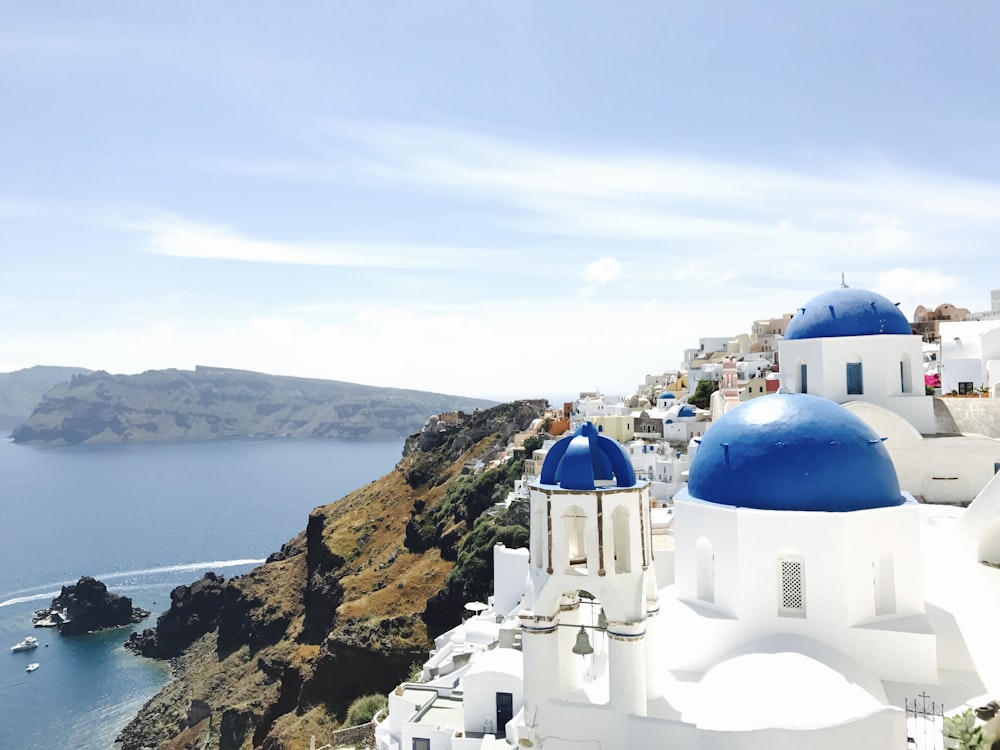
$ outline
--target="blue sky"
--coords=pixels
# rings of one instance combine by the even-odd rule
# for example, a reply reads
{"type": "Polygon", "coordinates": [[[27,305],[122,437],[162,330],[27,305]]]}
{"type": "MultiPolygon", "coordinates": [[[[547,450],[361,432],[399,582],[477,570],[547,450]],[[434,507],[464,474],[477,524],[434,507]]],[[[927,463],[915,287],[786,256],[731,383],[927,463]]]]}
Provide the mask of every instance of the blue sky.
{"type": "Polygon", "coordinates": [[[910,318],[917,304],[989,308],[989,290],[1000,287],[1000,10],[995,2],[643,2],[511,2],[338,2],[4,3],[0,17],[0,372],[40,364],[74,365],[120,372],[204,364],[495,398],[566,397],[583,388],[626,393],[648,373],[673,369],[699,337],[745,333],[753,320],[785,313],[840,282],[882,292],[910,318]]]}

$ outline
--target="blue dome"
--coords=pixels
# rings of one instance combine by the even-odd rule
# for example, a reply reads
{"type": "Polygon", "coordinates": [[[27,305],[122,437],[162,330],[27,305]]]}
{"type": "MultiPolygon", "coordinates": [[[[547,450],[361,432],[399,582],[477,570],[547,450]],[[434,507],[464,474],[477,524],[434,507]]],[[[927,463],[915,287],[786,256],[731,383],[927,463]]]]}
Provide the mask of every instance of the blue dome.
{"type": "Polygon", "coordinates": [[[557,485],[564,489],[577,490],[595,490],[597,481],[615,480],[616,487],[630,487],[636,484],[634,469],[626,451],[618,442],[599,433],[592,423],[586,421],[570,436],[564,437],[549,450],[543,463],[539,480],[540,484],[557,485]]]}
{"type": "Polygon", "coordinates": [[[658,397],[659,400],[675,399],[676,397],[674,393],[670,392],[662,392],[658,397]]]}
{"type": "Polygon", "coordinates": [[[899,334],[912,335],[911,327],[897,306],[884,297],[871,291],[842,287],[821,294],[813,298],[797,311],[788,325],[784,336],[786,340],[889,334],[899,334]]]}
{"type": "Polygon", "coordinates": [[[731,506],[771,510],[828,511],[841,512],[895,506],[904,504],[893,464],[880,438],[860,419],[833,401],[807,394],[774,394],[748,401],[719,419],[707,430],[691,463],[687,493],[695,499],[731,506]]]}
{"type": "Polygon", "coordinates": [[[696,413],[695,408],[690,405],[686,404],[681,406],[677,414],[677,418],[688,417],[695,417],[696,413]]]}

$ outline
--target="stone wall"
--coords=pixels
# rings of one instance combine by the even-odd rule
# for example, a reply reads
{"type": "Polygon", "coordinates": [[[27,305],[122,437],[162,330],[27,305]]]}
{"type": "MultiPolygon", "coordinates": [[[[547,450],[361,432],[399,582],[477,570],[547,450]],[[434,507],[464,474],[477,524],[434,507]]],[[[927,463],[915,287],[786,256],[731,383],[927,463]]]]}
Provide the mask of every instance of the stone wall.
{"type": "Polygon", "coordinates": [[[374,726],[372,721],[364,724],[348,727],[331,732],[328,738],[327,748],[344,748],[348,747],[363,748],[369,748],[374,747],[374,726]]]}
{"type": "Polygon", "coordinates": [[[935,416],[939,432],[954,433],[956,429],[963,434],[978,434],[993,438],[1000,438],[1000,398],[935,398],[935,416]]]}

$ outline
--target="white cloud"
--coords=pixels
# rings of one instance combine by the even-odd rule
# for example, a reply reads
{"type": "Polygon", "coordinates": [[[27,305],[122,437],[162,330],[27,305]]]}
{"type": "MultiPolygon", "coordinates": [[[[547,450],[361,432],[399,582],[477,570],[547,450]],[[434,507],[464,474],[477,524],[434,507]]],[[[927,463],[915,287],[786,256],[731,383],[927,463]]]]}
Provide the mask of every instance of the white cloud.
{"type": "MultiPolygon", "coordinates": [[[[368,122],[324,125],[305,142],[316,158],[309,162],[265,161],[244,164],[238,169],[311,182],[364,183],[368,189],[387,185],[393,194],[416,192],[430,207],[427,219],[432,219],[436,203],[442,207],[441,221],[424,221],[414,236],[414,256],[436,258],[430,250],[442,252],[443,262],[461,264],[463,250],[442,251],[426,238],[427,226],[444,232],[458,202],[473,201],[481,237],[503,237],[506,245],[529,251],[556,243],[625,257],[642,242],[670,248],[671,258],[711,257],[716,267],[746,268],[755,258],[777,276],[802,277],[802,257],[834,259],[837,268],[882,270],[888,265],[935,263],[941,256],[960,252],[971,261],[992,257],[1000,215],[1000,183],[910,169],[882,162],[872,165],[833,158],[802,167],[780,167],[681,156],[667,152],[573,151],[547,143],[535,144],[459,130],[368,122]]],[[[410,256],[412,251],[382,246],[375,235],[366,243],[303,244],[244,247],[237,255],[251,259],[262,255],[280,262],[346,263],[345,256],[362,252],[378,264],[380,257],[410,256]]],[[[530,263],[539,263],[542,254],[534,251],[530,263]]],[[[505,262],[517,250],[504,249],[505,262]]]]}
{"type": "Polygon", "coordinates": [[[919,304],[934,306],[951,300],[946,297],[960,289],[960,282],[956,277],[934,270],[896,267],[878,274],[873,290],[885,296],[894,302],[901,301],[900,307],[906,315],[919,304]]]}
{"type": "Polygon", "coordinates": [[[908,244],[911,237],[909,232],[902,228],[900,219],[894,216],[874,216],[870,215],[864,217],[864,223],[868,224],[870,228],[867,233],[871,248],[877,250],[895,251],[904,249],[908,244]]]}
{"type": "Polygon", "coordinates": [[[619,275],[621,271],[621,265],[619,261],[609,256],[605,256],[586,264],[582,276],[584,284],[579,291],[580,298],[589,298],[598,287],[605,286],[614,281],[619,275]]]}
{"type": "Polygon", "coordinates": [[[203,224],[168,216],[153,220],[126,224],[126,228],[146,234],[146,251],[154,254],[178,257],[292,265],[380,268],[453,268],[488,262],[497,262],[503,251],[489,248],[455,247],[437,247],[403,243],[396,245],[374,242],[321,242],[279,241],[255,238],[240,233],[228,226],[203,224]]]}
{"type": "Polygon", "coordinates": [[[588,284],[601,285],[605,285],[610,283],[618,277],[621,271],[621,263],[613,257],[604,256],[587,264],[584,270],[583,277],[588,284]]]}
{"type": "Polygon", "coordinates": [[[1000,224],[1000,185],[888,168],[801,171],[677,158],[669,154],[585,154],[453,132],[373,127],[335,145],[336,170],[321,150],[314,170],[281,165],[282,179],[323,180],[385,183],[386,216],[392,201],[418,195],[422,215],[412,228],[393,226],[394,236],[408,236],[407,243],[386,242],[380,224],[351,223],[352,243],[335,234],[305,240],[278,229],[260,234],[227,221],[203,222],[167,214],[129,225],[145,252],[177,257],[285,264],[288,278],[305,278],[315,266],[368,267],[363,294],[255,288],[255,318],[198,296],[164,305],[149,284],[129,315],[114,315],[72,333],[64,327],[45,339],[16,330],[3,338],[10,368],[51,361],[55,351],[63,363],[123,371],[205,364],[493,397],[554,396],[596,385],[611,393],[626,392],[647,373],[678,367],[682,351],[703,336],[730,336],[749,330],[752,320],[793,311],[813,295],[835,287],[844,271],[849,285],[879,290],[908,313],[918,304],[985,307],[995,252],[1000,224]],[[569,357],[564,352],[594,352],[594,342],[621,340],[635,332],[636,319],[653,326],[629,362],[613,357],[569,357]],[[488,249],[441,244],[455,215],[468,220],[475,237],[507,247],[488,249]],[[688,321],[696,309],[697,324],[669,325],[663,321],[688,321]],[[394,269],[404,269],[389,284],[378,283],[394,269]]]}
{"type": "Polygon", "coordinates": [[[362,128],[340,127],[334,137],[355,139],[367,151],[359,167],[370,177],[420,190],[435,189],[459,198],[471,196],[494,203],[496,226],[537,236],[552,235],[608,241],[670,241],[672,246],[695,250],[710,249],[717,261],[733,258],[743,262],[753,253],[776,267],[805,253],[821,255],[837,254],[839,265],[938,258],[943,247],[956,245],[954,226],[962,225],[965,254],[985,257],[996,243],[970,241],[969,231],[993,237],[1000,214],[1000,183],[882,165],[829,166],[838,161],[798,169],[767,167],[751,163],[730,163],[658,153],[575,153],[549,147],[528,145],[461,131],[369,124],[362,128]],[[509,208],[519,211],[520,218],[510,219],[509,208]]]}

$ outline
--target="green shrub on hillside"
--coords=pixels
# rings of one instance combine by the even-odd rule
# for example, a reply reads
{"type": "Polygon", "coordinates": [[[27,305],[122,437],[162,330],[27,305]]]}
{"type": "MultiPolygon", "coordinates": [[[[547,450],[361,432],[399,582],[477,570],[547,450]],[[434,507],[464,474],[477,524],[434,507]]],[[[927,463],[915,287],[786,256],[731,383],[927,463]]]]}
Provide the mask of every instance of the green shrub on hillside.
{"type": "Polygon", "coordinates": [[[441,504],[431,513],[430,522],[440,529],[445,521],[450,517],[456,522],[464,520],[467,528],[472,529],[476,521],[484,512],[495,504],[503,502],[511,488],[514,480],[520,478],[523,473],[524,460],[510,460],[497,467],[479,473],[462,476],[454,480],[443,497],[441,504]]]}
{"type": "Polygon", "coordinates": [[[715,381],[705,380],[699,380],[694,393],[689,399],[689,403],[700,409],[708,409],[712,393],[720,389],[719,383],[715,381]]]}
{"type": "Polygon", "coordinates": [[[345,726],[354,726],[370,722],[377,712],[388,707],[387,696],[378,694],[370,694],[358,697],[351,703],[348,709],[345,721],[345,726]]]}
{"type": "MultiPolygon", "coordinates": [[[[526,457],[531,457],[534,451],[542,447],[544,444],[543,438],[537,435],[531,435],[523,441],[523,446],[526,457]]],[[[551,419],[547,421],[551,423],[551,419]]]]}
{"type": "Polygon", "coordinates": [[[529,532],[527,527],[520,525],[503,525],[504,517],[497,518],[482,516],[476,523],[472,532],[464,541],[460,547],[456,564],[447,579],[447,586],[460,595],[463,601],[485,601],[492,592],[494,570],[493,561],[493,548],[498,542],[509,548],[519,548],[528,546],[529,532]]]}

